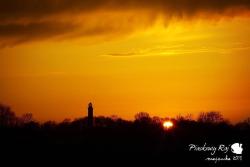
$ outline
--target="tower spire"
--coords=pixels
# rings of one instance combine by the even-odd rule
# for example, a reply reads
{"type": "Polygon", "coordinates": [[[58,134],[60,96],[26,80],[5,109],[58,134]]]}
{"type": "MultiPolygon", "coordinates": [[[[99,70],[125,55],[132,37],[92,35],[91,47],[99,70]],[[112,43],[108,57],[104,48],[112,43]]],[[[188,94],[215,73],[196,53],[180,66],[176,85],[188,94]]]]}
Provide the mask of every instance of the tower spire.
{"type": "Polygon", "coordinates": [[[93,107],[91,101],[88,105],[88,127],[93,127],[93,107]]]}

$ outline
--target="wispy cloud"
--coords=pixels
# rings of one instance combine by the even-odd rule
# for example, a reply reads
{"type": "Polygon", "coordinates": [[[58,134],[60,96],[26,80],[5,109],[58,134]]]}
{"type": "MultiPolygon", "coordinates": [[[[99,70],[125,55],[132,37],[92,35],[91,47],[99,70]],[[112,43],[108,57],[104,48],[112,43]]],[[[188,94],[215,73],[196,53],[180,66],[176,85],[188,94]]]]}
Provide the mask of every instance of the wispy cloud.
{"type": "Polygon", "coordinates": [[[199,46],[185,47],[187,46],[180,44],[182,45],[175,45],[163,47],[164,46],[152,47],[154,48],[141,49],[129,52],[121,53],[110,53],[101,55],[101,56],[114,57],[135,57],[154,56],[167,56],[184,55],[191,54],[208,53],[227,54],[233,51],[241,50],[245,50],[250,49],[250,47],[248,46],[231,45],[229,46],[213,46],[205,47],[199,46]]]}

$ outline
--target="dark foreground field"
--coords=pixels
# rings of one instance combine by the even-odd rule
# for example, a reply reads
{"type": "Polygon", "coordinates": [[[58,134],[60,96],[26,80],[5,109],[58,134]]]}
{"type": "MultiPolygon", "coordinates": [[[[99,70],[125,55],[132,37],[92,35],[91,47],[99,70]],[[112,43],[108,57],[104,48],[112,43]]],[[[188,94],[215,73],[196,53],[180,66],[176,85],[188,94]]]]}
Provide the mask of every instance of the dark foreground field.
{"type": "Polygon", "coordinates": [[[39,123],[32,121],[24,121],[21,123],[10,124],[2,120],[0,131],[1,162],[7,158],[14,160],[20,158],[24,162],[32,160],[37,160],[41,163],[49,159],[62,162],[68,160],[73,162],[80,161],[83,163],[101,163],[100,159],[104,158],[103,163],[111,164],[117,160],[124,164],[134,160],[142,164],[146,164],[150,161],[157,162],[162,162],[167,165],[171,163],[188,165],[193,164],[199,164],[203,166],[248,166],[249,156],[250,127],[249,120],[233,125],[223,120],[214,120],[204,119],[194,120],[181,117],[171,120],[175,125],[170,129],[164,129],[160,118],[151,118],[144,114],[138,114],[135,121],[128,121],[116,118],[96,117],[94,127],[89,127],[87,118],[77,119],[73,121],[66,120],[60,123],[55,123],[50,121],[45,123],[39,123]],[[241,143],[243,149],[242,154],[236,154],[232,151],[231,145],[235,143],[241,143]],[[215,157],[222,159],[227,157],[231,160],[219,160],[215,161],[215,157]],[[217,149],[214,153],[208,148],[217,147],[217,149]],[[217,150],[222,146],[229,150],[217,150]],[[198,148],[190,148],[192,144],[198,148]],[[203,148],[203,150],[198,150],[199,147],[203,148]]]}

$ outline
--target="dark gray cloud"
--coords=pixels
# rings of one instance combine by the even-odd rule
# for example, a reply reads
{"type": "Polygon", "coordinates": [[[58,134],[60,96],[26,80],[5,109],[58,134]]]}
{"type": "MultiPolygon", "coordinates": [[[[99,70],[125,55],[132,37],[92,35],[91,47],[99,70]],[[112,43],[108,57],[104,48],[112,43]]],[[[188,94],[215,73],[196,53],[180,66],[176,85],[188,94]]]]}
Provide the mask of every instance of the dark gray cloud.
{"type": "Polygon", "coordinates": [[[160,10],[166,13],[175,15],[181,13],[185,15],[193,14],[201,11],[216,12],[220,13],[227,9],[232,8],[241,7],[246,9],[250,8],[250,0],[142,0],[103,0],[1,0],[0,3],[0,19],[10,18],[8,19],[15,18],[38,17],[45,17],[56,14],[61,13],[68,13],[87,12],[92,10],[101,9],[119,10],[134,9],[145,9],[160,10]]]}
{"type": "MultiPolygon", "coordinates": [[[[200,14],[223,16],[239,15],[244,11],[250,12],[250,0],[143,0],[145,1],[139,0],[0,0],[0,44],[3,41],[28,41],[30,40],[47,38],[71,33],[76,29],[82,28],[85,30],[78,34],[81,35],[88,35],[108,32],[117,30],[117,24],[119,24],[120,19],[112,20],[112,21],[117,22],[115,28],[111,25],[110,19],[104,24],[89,25],[88,23],[84,24],[74,24],[74,16],[88,14],[92,14],[96,11],[126,11],[133,10],[136,15],[136,11],[146,10],[152,13],[158,13],[170,17],[184,18],[193,17],[200,14]],[[64,16],[73,18],[62,22],[58,21],[64,16]]],[[[109,18],[94,18],[102,21],[109,18]]]]}
{"type": "Polygon", "coordinates": [[[14,23],[4,24],[0,24],[0,46],[13,45],[20,43],[24,43],[23,42],[36,40],[59,36],[66,33],[70,30],[74,30],[76,27],[76,25],[70,24],[66,24],[58,22],[41,22],[43,23],[38,23],[18,24],[14,23]]]}

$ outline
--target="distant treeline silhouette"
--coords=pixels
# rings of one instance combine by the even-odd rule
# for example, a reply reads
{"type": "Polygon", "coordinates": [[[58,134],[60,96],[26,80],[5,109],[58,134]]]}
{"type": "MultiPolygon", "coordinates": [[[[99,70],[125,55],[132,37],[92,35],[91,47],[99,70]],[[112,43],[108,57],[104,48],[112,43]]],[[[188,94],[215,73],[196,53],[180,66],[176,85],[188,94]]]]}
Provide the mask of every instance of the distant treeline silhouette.
{"type": "Polygon", "coordinates": [[[137,155],[166,156],[170,159],[178,157],[199,160],[204,163],[204,154],[198,153],[192,153],[188,151],[188,145],[192,143],[195,144],[202,144],[206,143],[213,144],[229,144],[241,142],[246,149],[250,140],[250,117],[244,121],[234,124],[224,119],[222,115],[218,112],[213,111],[200,113],[197,119],[193,119],[191,115],[183,116],[178,116],[175,118],[170,118],[150,117],[149,113],[141,112],[136,114],[134,121],[125,120],[116,116],[106,117],[100,116],[94,118],[94,126],[89,129],[87,117],[75,119],[75,120],[66,119],[59,123],[53,121],[49,121],[42,123],[35,121],[30,113],[24,115],[20,117],[16,116],[9,106],[0,105],[0,129],[1,139],[0,147],[10,151],[10,147],[15,149],[21,147],[29,150],[36,149],[50,149],[54,148],[59,149],[72,148],[89,153],[103,153],[108,154],[125,153],[137,155]],[[166,130],[161,123],[166,120],[170,120],[174,123],[174,127],[166,130]]]}
{"type": "MultiPolygon", "coordinates": [[[[155,126],[159,126],[159,128],[163,128],[162,125],[163,121],[170,120],[174,122],[177,129],[179,124],[186,123],[209,125],[217,126],[222,125],[232,127],[236,127],[242,129],[246,129],[250,128],[250,118],[247,118],[241,122],[234,125],[231,124],[228,120],[224,119],[221,113],[216,111],[211,111],[209,112],[201,112],[196,120],[194,120],[191,114],[185,116],[179,115],[175,118],[161,118],[157,116],[151,117],[148,113],[144,112],[140,112],[135,115],[135,120],[131,121],[125,120],[115,115],[109,117],[99,116],[94,118],[94,123],[95,127],[109,127],[126,126],[134,124],[142,125],[155,126]]],[[[22,127],[45,128],[68,127],[73,127],[78,129],[81,128],[87,128],[88,126],[87,117],[80,118],[74,119],[76,120],[71,121],[71,119],[64,119],[62,122],[58,123],[54,121],[49,121],[42,123],[37,122],[33,118],[33,113],[26,113],[19,117],[13,112],[9,106],[4,105],[0,104],[0,125],[3,129],[3,127],[22,127]]]]}

